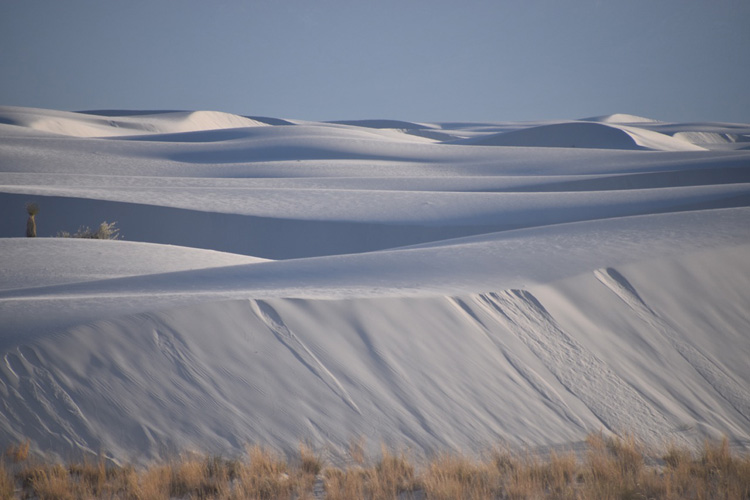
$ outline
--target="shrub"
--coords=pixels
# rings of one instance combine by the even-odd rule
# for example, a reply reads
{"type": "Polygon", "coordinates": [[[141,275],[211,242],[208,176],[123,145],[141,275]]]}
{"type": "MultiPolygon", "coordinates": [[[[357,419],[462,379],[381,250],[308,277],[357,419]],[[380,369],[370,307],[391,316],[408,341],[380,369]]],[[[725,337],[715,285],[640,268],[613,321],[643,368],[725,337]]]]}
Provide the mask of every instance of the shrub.
{"type": "Polygon", "coordinates": [[[109,240],[116,240],[121,238],[120,229],[115,227],[116,226],[116,222],[109,223],[104,220],[97,229],[93,230],[87,226],[80,227],[76,232],[72,234],[63,230],[57,234],[57,237],[68,238],[96,239],[109,240]]]}

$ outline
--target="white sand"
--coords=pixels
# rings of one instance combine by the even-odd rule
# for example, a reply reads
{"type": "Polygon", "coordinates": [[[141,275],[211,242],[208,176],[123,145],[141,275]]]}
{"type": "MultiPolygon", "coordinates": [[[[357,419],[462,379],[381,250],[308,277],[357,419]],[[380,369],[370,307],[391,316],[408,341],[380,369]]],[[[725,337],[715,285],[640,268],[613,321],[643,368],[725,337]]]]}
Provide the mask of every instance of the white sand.
{"type": "Polygon", "coordinates": [[[381,441],[422,454],[447,449],[476,452],[500,443],[535,446],[574,445],[592,431],[630,432],[656,446],[671,441],[690,443],[724,435],[741,448],[750,444],[750,298],[750,151],[745,150],[750,124],[669,124],[626,115],[530,124],[424,124],[384,120],[276,125],[224,113],[79,113],[0,107],[0,396],[0,446],[29,437],[34,449],[66,456],[82,451],[142,462],[184,449],[227,454],[241,453],[245,443],[263,443],[292,453],[301,439],[341,454],[351,439],[364,435],[374,450],[381,441]],[[126,241],[68,240],[49,236],[116,220],[126,241]],[[40,239],[23,239],[26,201],[37,201],[40,239]]]}

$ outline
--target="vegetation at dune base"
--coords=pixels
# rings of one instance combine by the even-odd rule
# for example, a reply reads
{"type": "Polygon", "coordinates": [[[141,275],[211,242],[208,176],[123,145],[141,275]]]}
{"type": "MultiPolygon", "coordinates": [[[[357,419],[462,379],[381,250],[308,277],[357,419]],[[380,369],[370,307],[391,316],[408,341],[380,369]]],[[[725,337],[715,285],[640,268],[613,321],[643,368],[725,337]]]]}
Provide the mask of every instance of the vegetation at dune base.
{"type": "MultiPolygon", "coordinates": [[[[56,234],[56,237],[69,238],[96,239],[117,240],[121,238],[120,229],[116,227],[117,222],[111,222],[103,221],[97,228],[93,229],[87,226],[81,226],[74,234],[67,231],[61,231],[56,234]]],[[[29,216],[27,220],[26,233],[26,237],[37,237],[37,232],[36,221],[35,217],[40,211],[39,205],[35,202],[29,202],[24,205],[29,216]]]]}
{"type": "Polygon", "coordinates": [[[365,456],[362,441],[351,443],[348,465],[337,467],[329,466],[307,446],[300,445],[298,454],[287,460],[268,448],[251,446],[243,459],[188,455],[148,467],[114,466],[102,459],[65,464],[46,461],[30,454],[28,442],[9,447],[0,463],[0,498],[74,499],[78,498],[145,499],[193,498],[200,499],[394,499],[524,499],[528,498],[583,499],[634,499],[639,498],[672,499],[750,499],[750,456],[731,452],[726,439],[720,442],[706,442],[700,452],[671,445],[659,454],[649,453],[634,440],[593,434],[586,439],[586,449],[581,453],[550,453],[544,456],[498,449],[478,459],[455,454],[440,454],[418,465],[403,453],[395,453],[384,447],[380,456],[374,461],[365,456]]]}
{"type": "Polygon", "coordinates": [[[58,232],[57,237],[68,238],[98,239],[115,240],[120,239],[119,228],[116,227],[116,222],[109,223],[104,220],[96,229],[92,229],[87,226],[80,227],[75,233],[71,233],[64,231],[58,232]]]}

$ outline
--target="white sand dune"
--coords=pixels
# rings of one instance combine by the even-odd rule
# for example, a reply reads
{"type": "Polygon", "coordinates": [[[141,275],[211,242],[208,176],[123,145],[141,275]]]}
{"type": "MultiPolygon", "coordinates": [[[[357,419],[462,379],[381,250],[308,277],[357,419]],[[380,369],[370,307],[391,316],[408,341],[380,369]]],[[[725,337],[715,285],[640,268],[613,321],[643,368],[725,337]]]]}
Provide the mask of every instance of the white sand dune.
{"type": "Polygon", "coordinates": [[[632,124],[643,125],[647,124],[662,123],[657,120],[630,114],[617,113],[614,114],[592,117],[584,119],[583,121],[617,124],[632,124]]]}
{"type": "Polygon", "coordinates": [[[728,131],[724,130],[714,131],[712,127],[705,127],[706,130],[686,131],[674,133],[673,137],[698,145],[707,149],[732,149],[730,150],[750,149],[750,130],[744,130],[743,133],[732,133],[735,131],[728,131]]]}
{"type": "Polygon", "coordinates": [[[246,443],[268,444],[291,454],[301,440],[341,457],[352,439],[365,435],[372,450],[384,442],[423,455],[447,449],[475,453],[500,443],[538,447],[575,445],[591,431],[628,432],[656,446],[672,441],[690,444],[725,434],[734,446],[750,449],[750,298],[750,153],[740,148],[705,145],[741,143],[748,127],[741,124],[671,124],[625,115],[556,123],[430,124],[377,120],[330,123],[254,120],[224,113],[116,112],[75,113],[0,107],[0,396],[0,446],[30,438],[33,449],[66,457],[103,452],[114,460],[145,462],[187,449],[229,455],[241,453],[246,443]],[[116,220],[126,241],[60,239],[53,235],[116,220]],[[28,200],[39,203],[39,239],[23,238],[28,200]]]}
{"type": "Polygon", "coordinates": [[[17,290],[23,288],[102,280],[114,278],[229,266],[268,261],[263,259],[228,253],[183,247],[124,241],[94,240],[90,241],[74,238],[46,239],[41,243],[33,239],[2,238],[0,242],[0,251],[5,257],[0,273],[0,290],[17,290]],[[45,272],[40,274],[36,268],[44,260],[48,261],[45,272]]]}
{"type": "Polygon", "coordinates": [[[601,123],[591,122],[573,122],[545,125],[469,139],[465,143],[480,145],[532,147],[580,148],[673,151],[695,151],[705,149],[690,142],[656,132],[631,126],[620,125],[618,121],[601,123]]]}
{"type": "Polygon", "coordinates": [[[418,130],[436,128],[436,127],[428,124],[409,122],[398,120],[391,120],[383,119],[381,120],[351,120],[335,121],[331,123],[353,126],[366,127],[368,128],[383,129],[418,130]]]}
{"type": "Polygon", "coordinates": [[[44,110],[40,111],[33,108],[3,107],[1,123],[29,128],[39,131],[75,137],[99,137],[173,133],[260,126],[266,125],[255,120],[227,113],[211,111],[173,112],[133,115],[126,113],[122,116],[110,115],[104,116],[91,114],[44,110]]]}
{"type": "Polygon", "coordinates": [[[670,136],[708,150],[737,150],[750,148],[750,127],[746,124],[716,123],[668,123],[630,115],[617,114],[613,115],[591,118],[582,120],[635,127],[640,130],[646,130],[670,136]]]}

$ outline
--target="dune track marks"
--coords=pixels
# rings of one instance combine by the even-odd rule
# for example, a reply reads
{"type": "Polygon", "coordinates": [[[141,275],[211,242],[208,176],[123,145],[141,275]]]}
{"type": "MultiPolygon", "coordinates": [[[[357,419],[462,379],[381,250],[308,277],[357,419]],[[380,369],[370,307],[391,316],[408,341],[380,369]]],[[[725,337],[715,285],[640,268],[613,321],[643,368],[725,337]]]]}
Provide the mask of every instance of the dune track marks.
{"type": "Polygon", "coordinates": [[[597,279],[631,308],[638,317],[650,327],[668,340],[673,347],[714,389],[718,394],[732,405],[746,420],[750,421],[750,391],[730,377],[720,366],[687,342],[683,341],[677,330],[648,306],[628,280],[612,267],[594,271],[597,279]]]}
{"type": "Polygon", "coordinates": [[[637,391],[591,352],[561,329],[540,302],[526,290],[508,290],[500,293],[492,293],[482,296],[486,304],[497,312],[494,316],[500,321],[531,350],[566,389],[584,403],[606,428],[616,433],[631,432],[638,438],[648,442],[658,442],[671,432],[671,426],[665,416],[648,403],[637,391]]]}
{"type": "Polygon", "coordinates": [[[282,344],[286,346],[298,360],[320,379],[339,397],[351,408],[356,412],[361,415],[359,408],[338,380],[292,331],[286,326],[277,311],[267,302],[260,300],[251,300],[250,304],[254,312],[268,327],[282,344]]]}
{"type": "MultiPolygon", "coordinates": [[[[365,328],[357,328],[357,333],[369,356],[378,379],[382,381],[399,404],[398,411],[390,416],[400,421],[397,425],[401,428],[405,423],[397,414],[401,412],[412,417],[417,423],[419,428],[429,435],[438,439],[442,438],[439,432],[435,431],[434,426],[416,403],[420,396],[401,366],[379,347],[375,336],[365,328]]],[[[364,390],[370,393],[374,388],[367,383],[363,384],[364,390]]]]}
{"type": "Polygon", "coordinates": [[[487,338],[495,345],[505,359],[525,382],[529,384],[543,399],[546,405],[566,421],[573,423],[581,429],[585,429],[583,422],[568,406],[558,392],[535,371],[515,355],[496,333],[492,332],[471,310],[469,306],[461,299],[453,298],[453,303],[478,325],[487,338]]]}
{"type": "Polygon", "coordinates": [[[4,357],[5,370],[0,369],[0,381],[3,412],[0,416],[4,421],[0,426],[19,431],[24,436],[36,435],[41,436],[53,435],[61,438],[73,447],[94,454],[92,440],[83,436],[91,426],[89,421],[68,391],[62,386],[51,372],[45,368],[34,350],[21,345],[15,352],[8,352],[4,357]]]}
{"type": "MultiPolygon", "coordinates": [[[[174,381],[177,390],[171,391],[168,395],[169,400],[185,408],[198,408],[208,405],[221,405],[227,407],[232,398],[221,389],[221,385],[217,381],[217,377],[210,367],[203,361],[201,356],[196,354],[191,346],[179,331],[174,330],[164,325],[160,325],[152,331],[154,344],[163,358],[173,370],[177,376],[174,381]]],[[[162,396],[155,396],[160,400],[160,404],[166,405],[167,401],[162,400],[162,396]]]]}

